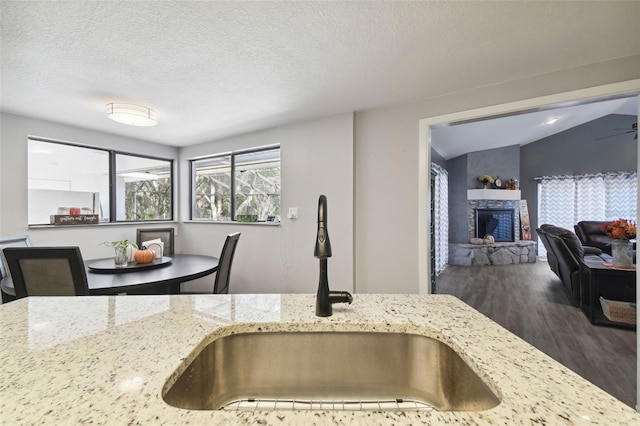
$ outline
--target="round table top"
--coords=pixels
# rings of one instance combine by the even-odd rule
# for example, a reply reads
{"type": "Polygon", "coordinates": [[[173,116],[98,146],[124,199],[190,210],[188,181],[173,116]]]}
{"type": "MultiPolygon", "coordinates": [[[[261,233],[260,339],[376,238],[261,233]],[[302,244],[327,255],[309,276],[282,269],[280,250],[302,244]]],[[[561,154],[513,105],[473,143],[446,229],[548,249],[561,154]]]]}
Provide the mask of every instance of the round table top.
{"type": "MultiPolygon", "coordinates": [[[[218,258],[210,256],[185,254],[173,254],[171,262],[158,268],[148,269],[123,273],[95,273],[90,270],[87,265],[108,259],[94,259],[85,261],[85,265],[89,291],[91,295],[105,295],[132,292],[170,286],[203,277],[218,271],[218,258]]],[[[1,281],[2,291],[10,295],[15,295],[15,291],[10,277],[6,277],[1,281]]]]}

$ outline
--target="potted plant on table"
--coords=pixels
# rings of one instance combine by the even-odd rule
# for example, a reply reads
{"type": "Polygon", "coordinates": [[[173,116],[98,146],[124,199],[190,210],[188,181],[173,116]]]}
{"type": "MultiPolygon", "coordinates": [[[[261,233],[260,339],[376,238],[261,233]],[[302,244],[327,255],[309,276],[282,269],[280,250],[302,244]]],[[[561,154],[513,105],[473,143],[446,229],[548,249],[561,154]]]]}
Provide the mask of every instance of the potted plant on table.
{"type": "Polygon", "coordinates": [[[636,224],[626,219],[620,219],[603,224],[601,228],[612,240],[612,261],[613,267],[628,269],[633,268],[632,245],[631,240],[636,238],[637,228],[636,224]]]}
{"type": "Polygon", "coordinates": [[[126,267],[129,260],[133,255],[138,248],[137,244],[134,243],[127,240],[115,240],[117,241],[106,242],[102,243],[105,245],[113,248],[115,252],[114,259],[115,267],[118,268],[126,267]]]}

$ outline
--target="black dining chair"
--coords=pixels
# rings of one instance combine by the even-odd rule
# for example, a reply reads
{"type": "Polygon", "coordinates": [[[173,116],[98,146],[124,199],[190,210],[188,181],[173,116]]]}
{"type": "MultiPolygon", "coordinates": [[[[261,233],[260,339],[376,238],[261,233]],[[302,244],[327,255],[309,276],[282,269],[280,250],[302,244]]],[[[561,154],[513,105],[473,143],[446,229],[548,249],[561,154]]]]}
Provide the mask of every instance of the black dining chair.
{"type": "MultiPolygon", "coordinates": [[[[2,252],[3,249],[9,247],[31,247],[32,245],[31,241],[28,235],[18,235],[20,236],[2,237],[0,239],[0,280],[10,275],[7,263],[2,252]]],[[[6,303],[10,301],[15,300],[15,296],[13,296],[2,291],[2,303],[6,303]]]]}
{"type": "Polygon", "coordinates": [[[136,243],[141,250],[143,244],[141,243],[155,239],[160,239],[164,243],[163,256],[168,256],[174,254],[174,242],[175,228],[137,228],[136,243]]]}
{"type": "Polygon", "coordinates": [[[17,298],[32,296],[60,296],[89,295],[86,272],[80,249],[76,247],[8,247],[3,250],[11,275],[17,298]]]}
{"type": "Polygon", "coordinates": [[[21,236],[4,237],[0,238],[0,257],[2,258],[0,264],[0,279],[8,275],[8,267],[5,260],[3,255],[1,254],[3,249],[9,247],[31,247],[32,244],[28,235],[19,235],[21,236]]]}
{"type": "Polygon", "coordinates": [[[231,269],[234,256],[238,241],[241,234],[237,233],[229,234],[226,238],[219,260],[219,264],[215,279],[213,291],[214,294],[228,294],[231,269]]]}

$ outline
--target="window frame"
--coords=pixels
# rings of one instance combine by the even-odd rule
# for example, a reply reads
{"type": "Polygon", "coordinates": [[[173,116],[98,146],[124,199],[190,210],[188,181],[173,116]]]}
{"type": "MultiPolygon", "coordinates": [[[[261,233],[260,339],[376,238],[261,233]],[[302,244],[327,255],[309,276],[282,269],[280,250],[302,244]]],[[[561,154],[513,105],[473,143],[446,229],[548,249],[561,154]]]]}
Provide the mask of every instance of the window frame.
{"type": "MultiPolygon", "coordinates": [[[[117,223],[139,223],[162,222],[170,222],[174,221],[175,196],[174,177],[174,160],[142,154],[134,154],[127,152],[113,150],[109,150],[110,154],[110,163],[113,163],[113,167],[110,166],[110,198],[115,198],[117,194],[116,193],[115,184],[117,176],[117,167],[116,156],[119,155],[126,155],[134,157],[142,158],[161,161],[169,161],[170,179],[171,188],[170,191],[171,195],[170,210],[171,214],[169,219],[158,219],[160,218],[145,220],[110,220],[110,222],[117,223]]],[[[116,203],[110,201],[110,216],[114,218],[117,214],[116,209],[116,203]]]]}
{"type": "MultiPolygon", "coordinates": [[[[246,224],[272,224],[268,221],[248,222],[241,222],[236,219],[237,214],[236,209],[236,156],[240,156],[254,153],[270,151],[278,149],[279,153],[280,171],[282,162],[281,149],[281,144],[274,144],[264,146],[234,151],[228,151],[212,155],[208,155],[189,159],[190,193],[189,197],[190,205],[190,212],[189,219],[194,222],[203,223],[223,223],[246,224]],[[218,220],[200,219],[195,217],[196,209],[196,170],[195,163],[198,161],[225,157],[230,157],[230,187],[231,191],[230,202],[230,220],[218,220]]],[[[280,209],[281,205],[282,190],[279,193],[280,198],[280,209]]],[[[280,189],[282,189],[282,177],[280,176],[280,189]]]]}
{"type": "MultiPolygon", "coordinates": [[[[175,175],[174,171],[175,159],[152,156],[144,154],[140,154],[77,143],[65,141],[61,141],[45,138],[33,136],[28,136],[28,142],[33,141],[70,146],[78,148],[101,151],[108,153],[109,197],[109,221],[101,221],[96,224],[87,225],[77,224],[73,225],[74,227],[81,226],[91,226],[113,224],[135,224],[159,222],[171,222],[175,221],[175,175]],[[117,220],[117,211],[116,207],[117,193],[116,195],[117,188],[116,181],[117,177],[116,160],[116,155],[124,155],[161,161],[169,162],[171,194],[170,211],[170,218],[166,219],[132,220],[117,220]]],[[[28,227],[54,226],[59,227],[59,225],[43,224],[34,224],[28,223],[28,227]]],[[[27,146],[27,152],[29,157],[29,149],[27,146]]],[[[30,188],[27,183],[27,190],[30,188]]]]}

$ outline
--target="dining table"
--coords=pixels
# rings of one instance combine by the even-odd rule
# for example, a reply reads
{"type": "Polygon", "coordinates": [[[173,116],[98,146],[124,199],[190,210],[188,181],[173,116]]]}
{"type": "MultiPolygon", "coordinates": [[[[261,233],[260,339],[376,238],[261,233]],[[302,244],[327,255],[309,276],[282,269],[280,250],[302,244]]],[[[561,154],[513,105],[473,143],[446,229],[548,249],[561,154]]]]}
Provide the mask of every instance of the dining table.
{"type": "MultiPolygon", "coordinates": [[[[174,254],[156,260],[155,264],[146,266],[132,264],[127,268],[115,268],[113,258],[97,259],[84,261],[90,295],[141,294],[151,294],[155,293],[168,294],[176,294],[180,292],[180,283],[189,281],[204,277],[218,271],[219,258],[210,256],[190,254],[174,254]]],[[[15,297],[15,290],[10,276],[1,279],[0,285],[2,292],[6,295],[15,297]]]]}

